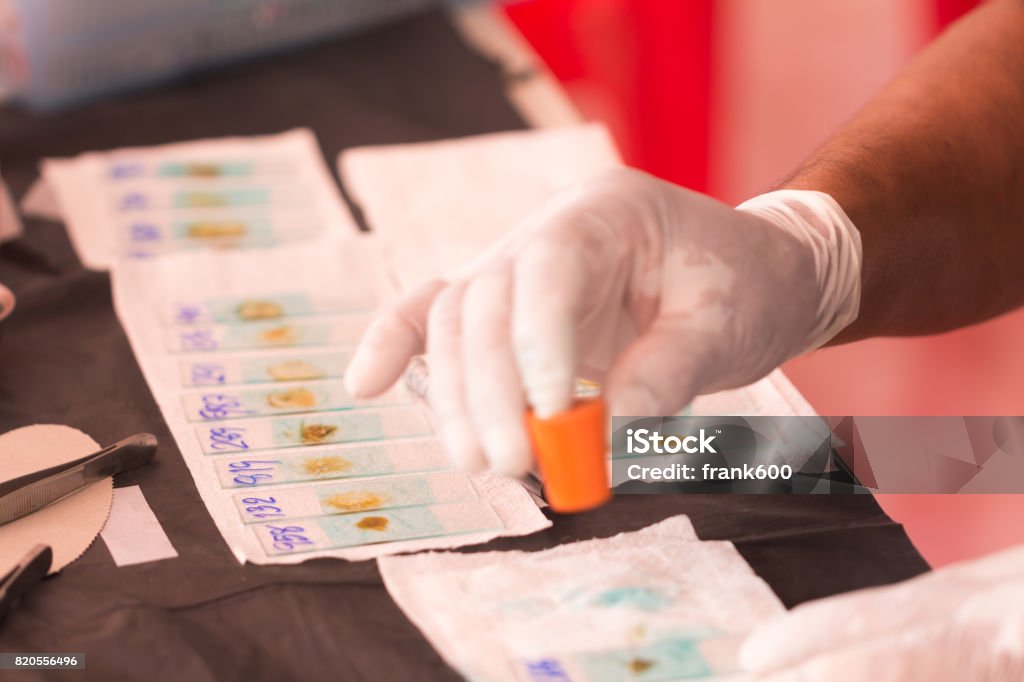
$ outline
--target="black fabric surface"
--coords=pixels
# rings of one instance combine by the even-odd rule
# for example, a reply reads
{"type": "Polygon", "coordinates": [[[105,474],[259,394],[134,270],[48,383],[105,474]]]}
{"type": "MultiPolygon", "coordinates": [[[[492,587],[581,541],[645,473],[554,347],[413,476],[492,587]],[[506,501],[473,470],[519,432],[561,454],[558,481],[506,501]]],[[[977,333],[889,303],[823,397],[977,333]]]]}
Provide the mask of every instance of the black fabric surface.
{"type": "MultiPolygon", "coordinates": [[[[311,561],[297,566],[263,567],[239,565],[229,553],[206,510],[140,372],[112,308],[108,275],[81,269],[61,225],[29,219],[25,237],[0,248],[0,279],[16,292],[19,307],[0,327],[0,431],[39,422],[72,424],[104,444],[141,430],[156,434],[161,444],[154,464],[117,477],[116,486],[139,484],[180,557],[117,569],[102,541],[95,542],[83,557],[34,589],[0,627],[0,652],[86,652],[87,671],[3,673],[20,679],[345,680],[458,680],[387,595],[374,562],[311,561]]],[[[427,140],[524,127],[503,96],[499,70],[466,49],[441,13],[429,13],[393,25],[259,63],[238,66],[165,87],[47,116],[0,110],[0,164],[15,196],[21,196],[35,177],[39,159],[90,150],[225,135],[272,133],[304,125],[315,130],[329,162],[346,146],[427,140]]],[[[927,568],[901,530],[866,496],[835,497],[622,495],[603,509],[581,516],[556,518],[553,528],[526,538],[503,539],[466,551],[546,548],[564,542],[635,530],[672,515],[688,513],[703,538],[730,539],[788,606],[832,593],[909,578],[927,568]]]]}

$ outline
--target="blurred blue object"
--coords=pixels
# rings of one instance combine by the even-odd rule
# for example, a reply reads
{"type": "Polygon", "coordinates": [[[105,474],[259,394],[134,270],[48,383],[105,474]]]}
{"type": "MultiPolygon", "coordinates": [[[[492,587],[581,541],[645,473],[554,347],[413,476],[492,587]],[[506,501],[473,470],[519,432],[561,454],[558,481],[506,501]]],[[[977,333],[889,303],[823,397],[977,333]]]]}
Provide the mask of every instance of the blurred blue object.
{"type": "Polygon", "coordinates": [[[52,109],[87,98],[172,78],[201,68],[292,47],[377,23],[436,4],[435,0],[0,0],[0,86],[8,97],[37,109],[52,109]]]}

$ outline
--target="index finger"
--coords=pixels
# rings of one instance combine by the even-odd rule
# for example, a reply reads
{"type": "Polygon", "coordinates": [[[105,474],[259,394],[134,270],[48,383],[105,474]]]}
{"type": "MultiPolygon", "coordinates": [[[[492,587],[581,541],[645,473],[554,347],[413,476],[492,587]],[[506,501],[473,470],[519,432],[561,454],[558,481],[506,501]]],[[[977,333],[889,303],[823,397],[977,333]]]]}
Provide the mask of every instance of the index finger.
{"type": "Polygon", "coordinates": [[[346,368],[344,379],[346,390],[357,398],[372,397],[384,391],[399,379],[413,356],[423,353],[426,339],[426,322],[429,311],[435,297],[448,284],[441,280],[434,280],[423,285],[405,297],[391,309],[375,318],[364,333],[352,359],[346,368]]]}

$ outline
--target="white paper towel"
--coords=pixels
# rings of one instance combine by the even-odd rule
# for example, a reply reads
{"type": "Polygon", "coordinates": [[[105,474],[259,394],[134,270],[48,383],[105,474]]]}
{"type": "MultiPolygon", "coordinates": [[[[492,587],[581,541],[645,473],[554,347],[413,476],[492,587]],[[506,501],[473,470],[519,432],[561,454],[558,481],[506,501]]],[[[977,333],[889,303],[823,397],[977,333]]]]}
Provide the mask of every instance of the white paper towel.
{"type": "MultiPolygon", "coordinates": [[[[293,563],[325,555],[357,561],[387,554],[429,548],[447,548],[486,541],[498,536],[526,534],[551,525],[517,482],[496,477],[480,477],[473,480],[480,497],[488,501],[505,526],[504,530],[268,557],[252,530],[244,525],[232,499],[238,489],[223,489],[208,455],[203,454],[196,432],[197,424],[188,420],[183,408],[180,369],[181,355],[169,355],[164,348],[164,331],[159,322],[161,311],[173,300],[202,300],[215,291],[218,296],[259,295],[284,291],[333,292],[336,296],[355,288],[379,304],[388,299],[388,283],[382,278],[373,243],[332,230],[314,242],[284,246],[260,252],[194,253],[171,254],[155,260],[120,263],[113,271],[114,303],[148,382],[214,520],[237,557],[259,563],[293,563]]],[[[253,496],[272,495],[276,487],[253,489],[253,496]]],[[[226,423],[244,426],[259,419],[237,419],[226,423]]]]}
{"type": "Polygon", "coordinates": [[[437,142],[354,148],[340,154],[339,171],[355,202],[361,206],[373,232],[378,236],[403,290],[454,270],[470,260],[527,215],[555,191],[620,162],[609,134],[601,125],[593,124],[561,128],[498,133],[437,142]]]}
{"type": "Polygon", "coordinates": [[[593,680],[712,678],[735,671],[735,649],[743,635],[784,609],[765,582],[756,576],[730,542],[699,542],[687,518],[680,515],[641,530],[608,538],[574,543],[539,552],[435,553],[379,559],[381,573],[390,594],[446,661],[469,679],[482,681],[556,679],[593,680]]]}
{"type": "MultiPolygon", "coordinates": [[[[233,215],[247,208],[259,210],[262,205],[250,205],[256,194],[290,194],[289,212],[303,216],[297,227],[292,220],[286,230],[277,228],[274,240],[288,239],[287,231],[298,231],[310,226],[348,224],[348,216],[311,130],[297,129],[276,135],[198,140],[157,146],[90,152],[68,159],[45,159],[42,165],[43,187],[34,187],[30,198],[45,211],[50,201],[44,192],[53,192],[78,256],[88,268],[109,269],[129,248],[124,235],[142,217],[150,224],[154,209],[166,215],[187,215],[189,207],[177,205],[175,191],[186,190],[197,193],[212,189],[246,193],[244,205],[225,209],[233,215]],[[146,196],[146,207],[123,203],[129,195],[146,196]],[[210,172],[214,164],[222,164],[221,169],[210,172]]],[[[162,225],[157,227],[166,234],[171,228],[162,225]]]]}

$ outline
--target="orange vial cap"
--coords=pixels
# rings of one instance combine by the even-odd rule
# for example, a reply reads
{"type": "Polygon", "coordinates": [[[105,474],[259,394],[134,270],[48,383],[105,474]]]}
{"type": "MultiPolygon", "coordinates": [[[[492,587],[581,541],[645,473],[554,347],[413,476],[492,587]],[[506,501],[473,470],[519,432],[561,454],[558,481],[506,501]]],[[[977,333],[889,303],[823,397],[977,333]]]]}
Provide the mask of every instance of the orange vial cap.
{"type": "Polygon", "coordinates": [[[526,416],[527,425],[543,479],[547,500],[554,511],[564,513],[582,512],[602,505],[611,498],[607,468],[607,444],[604,401],[598,399],[578,402],[570,409],[545,419],[538,418],[529,410],[526,416]]]}

